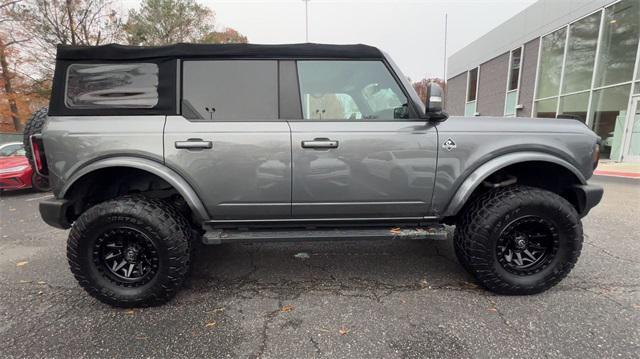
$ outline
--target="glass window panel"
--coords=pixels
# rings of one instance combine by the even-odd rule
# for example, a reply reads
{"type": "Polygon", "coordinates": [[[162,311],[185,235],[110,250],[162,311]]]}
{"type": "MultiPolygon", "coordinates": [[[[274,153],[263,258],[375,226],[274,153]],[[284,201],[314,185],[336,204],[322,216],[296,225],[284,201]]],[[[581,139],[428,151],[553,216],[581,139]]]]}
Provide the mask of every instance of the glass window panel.
{"type": "Polygon", "coordinates": [[[396,119],[409,117],[407,99],[395,80],[386,67],[381,61],[297,61],[304,119],[396,119]]]}
{"type": "Polygon", "coordinates": [[[598,12],[570,25],[569,36],[563,83],[563,93],[568,93],[590,89],[592,78],[601,17],[601,12],[598,12]]]}
{"type": "Polygon", "coordinates": [[[475,68],[469,72],[468,86],[467,101],[467,102],[471,101],[475,101],[477,96],[478,76],[478,68],[475,68]]]}
{"type": "Polygon", "coordinates": [[[562,96],[560,99],[560,107],[558,115],[558,118],[570,118],[578,120],[582,122],[586,122],[588,107],[589,96],[589,92],[582,93],[566,96],[562,96]]]}
{"type": "Polygon", "coordinates": [[[507,92],[506,96],[505,105],[505,109],[504,114],[507,115],[514,115],[516,112],[516,108],[515,108],[517,104],[518,92],[517,90],[512,90],[514,91],[507,92]]]}
{"type": "Polygon", "coordinates": [[[65,103],[68,108],[81,109],[122,108],[152,108],[158,104],[158,65],[151,63],[132,63],[128,64],[73,64],[68,67],[67,75],[65,103]]]}
{"type": "Polygon", "coordinates": [[[202,119],[228,121],[257,120],[278,119],[278,97],[277,62],[264,60],[233,61],[185,61],[183,69],[183,99],[198,115],[202,119]]]}
{"type": "Polygon", "coordinates": [[[631,81],[633,77],[633,72],[640,33],[640,1],[636,0],[624,0],[605,9],[604,23],[603,32],[596,76],[596,87],[631,81]]]}
{"type": "Polygon", "coordinates": [[[557,102],[557,98],[548,99],[535,102],[536,113],[536,117],[543,118],[555,118],[556,116],[557,102]]]}
{"type": "Polygon", "coordinates": [[[475,116],[476,110],[476,101],[472,101],[474,102],[469,102],[465,104],[465,110],[464,115],[468,117],[475,116]]]}
{"type": "Polygon", "coordinates": [[[640,82],[636,82],[635,85],[634,90],[634,94],[640,94],[640,82]]]}
{"type": "Polygon", "coordinates": [[[629,147],[627,152],[624,157],[629,156],[640,158],[640,104],[638,104],[634,111],[633,116],[629,119],[632,121],[630,135],[629,143],[629,147]]]}
{"type": "Polygon", "coordinates": [[[558,94],[562,69],[566,36],[566,28],[563,28],[542,38],[542,45],[540,61],[540,68],[539,72],[537,93],[536,98],[541,98],[553,96],[558,94]]]}
{"type": "Polygon", "coordinates": [[[593,131],[602,138],[601,157],[607,159],[616,159],[620,154],[624,129],[624,125],[630,90],[630,85],[619,86],[593,91],[591,121],[593,131]]]}
{"type": "Polygon", "coordinates": [[[512,51],[511,56],[511,60],[509,76],[509,85],[508,90],[514,90],[518,88],[520,70],[521,58],[521,48],[512,51]]]}

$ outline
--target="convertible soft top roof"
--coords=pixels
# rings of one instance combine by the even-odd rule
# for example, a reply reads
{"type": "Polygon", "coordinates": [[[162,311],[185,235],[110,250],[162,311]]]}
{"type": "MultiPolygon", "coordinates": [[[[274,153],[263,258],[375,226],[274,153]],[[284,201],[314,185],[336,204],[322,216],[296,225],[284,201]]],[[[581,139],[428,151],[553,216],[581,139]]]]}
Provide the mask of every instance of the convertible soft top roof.
{"type": "Polygon", "coordinates": [[[172,45],[153,47],[144,47],[113,44],[98,46],[80,46],[58,45],[57,50],[57,59],[62,60],[135,60],[161,58],[342,58],[346,59],[353,58],[383,58],[383,53],[375,47],[360,44],[354,45],[335,45],[310,43],[279,45],[233,44],[201,44],[179,43],[172,45]]]}

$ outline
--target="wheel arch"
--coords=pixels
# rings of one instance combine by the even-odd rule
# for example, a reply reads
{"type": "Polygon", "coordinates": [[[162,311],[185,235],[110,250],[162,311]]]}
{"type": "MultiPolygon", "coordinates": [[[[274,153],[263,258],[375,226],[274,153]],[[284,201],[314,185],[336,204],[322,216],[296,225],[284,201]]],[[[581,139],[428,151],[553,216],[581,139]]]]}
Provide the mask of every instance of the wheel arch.
{"type": "MultiPolygon", "coordinates": [[[[530,167],[530,169],[551,171],[565,182],[575,185],[583,185],[587,183],[583,175],[575,166],[563,159],[547,153],[527,151],[507,154],[492,159],[479,166],[464,180],[450,200],[443,213],[443,217],[454,217],[464,208],[470,198],[482,191],[482,183],[491,177],[500,174],[523,169],[530,167]]],[[[541,176],[533,179],[530,174],[527,178],[516,178],[520,182],[537,187],[545,188],[546,181],[551,179],[547,172],[541,176]]],[[[580,200],[573,197],[572,188],[566,188],[552,191],[557,192],[568,191],[560,194],[568,200],[580,211],[580,200]]]]}
{"type": "Polygon", "coordinates": [[[61,189],[57,198],[71,199],[83,189],[82,187],[88,185],[96,179],[101,178],[105,175],[112,175],[119,170],[121,171],[134,170],[141,174],[145,174],[161,180],[165,182],[180,195],[189,208],[194,219],[200,223],[209,219],[209,215],[204,205],[189,183],[176,172],[162,164],[152,160],[135,157],[113,157],[93,162],[83,167],[73,174],[61,189]]]}

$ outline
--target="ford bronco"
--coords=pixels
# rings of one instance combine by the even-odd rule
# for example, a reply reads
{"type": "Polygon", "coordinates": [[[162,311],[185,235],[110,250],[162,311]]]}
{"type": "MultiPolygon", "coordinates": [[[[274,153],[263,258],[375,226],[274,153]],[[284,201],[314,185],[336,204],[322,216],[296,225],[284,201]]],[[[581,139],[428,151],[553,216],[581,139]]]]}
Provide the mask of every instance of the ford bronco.
{"type": "Polygon", "coordinates": [[[49,109],[33,117],[28,135],[30,159],[39,174],[48,176],[55,198],[40,203],[40,215],[49,225],[70,230],[67,246],[68,260],[72,273],[89,295],[114,306],[146,306],[164,303],[175,295],[186,277],[196,243],[215,244],[226,242],[385,238],[446,239],[448,225],[456,225],[453,242],[459,263],[484,287],[499,294],[535,294],[554,286],[570,272],[579,257],[583,240],[581,219],[600,201],[604,189],[587,183],[599,159],[598,136],[577,120],[447,116],[442,107],[442,89],[431,84],[425,105],[388,55],[374,47],[362,45],[328,45],[179,44],[162,47],[136,47],[113,45],[94,47],[59,46],[49,109]]]}

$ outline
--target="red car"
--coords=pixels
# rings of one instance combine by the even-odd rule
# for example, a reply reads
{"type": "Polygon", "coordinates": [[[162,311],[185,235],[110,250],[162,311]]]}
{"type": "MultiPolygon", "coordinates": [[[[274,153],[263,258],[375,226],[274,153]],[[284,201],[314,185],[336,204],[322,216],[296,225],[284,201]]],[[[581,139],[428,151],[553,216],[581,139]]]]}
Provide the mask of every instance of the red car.
{"type": "Polygon", "coordinates": [[[49,186],[47,179],[36,174],[31,167],[26,156],[23,144],[18,142],[13,142],[0,145],[0,191],[17,189],[32,188],[38,191],[49,191],[49,186]]]}

